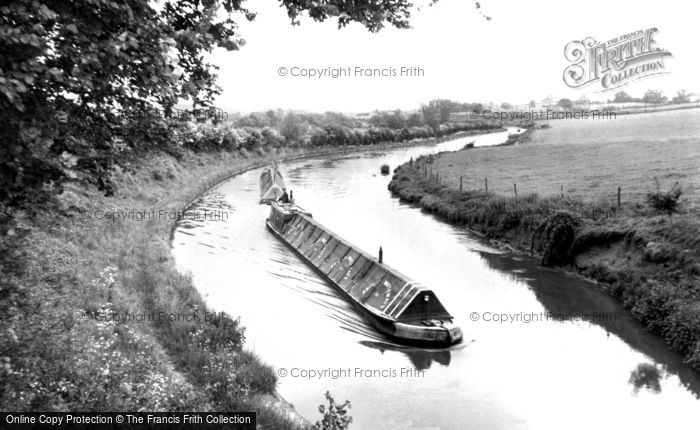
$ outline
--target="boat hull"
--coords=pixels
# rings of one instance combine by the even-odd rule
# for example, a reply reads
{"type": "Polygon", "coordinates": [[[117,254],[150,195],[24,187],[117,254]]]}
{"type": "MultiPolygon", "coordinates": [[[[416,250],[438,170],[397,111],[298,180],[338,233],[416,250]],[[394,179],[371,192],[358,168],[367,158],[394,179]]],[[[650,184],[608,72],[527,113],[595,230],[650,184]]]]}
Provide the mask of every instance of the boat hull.
{"type": "Polygon", "coordinates": [[[427,325],[413,324],[397,321],[374,312],[359,302],[321,269],[290,243],[275,228],[267,219],[266,224],[268,230],[281,241],[318,274],[340,294],[376,329],[384,335],[393,340],[405,344],[432,347],[446,347],[460,342],[463,336],[460,328],[449,322],[444,322],[439,325],[427,325]]]}

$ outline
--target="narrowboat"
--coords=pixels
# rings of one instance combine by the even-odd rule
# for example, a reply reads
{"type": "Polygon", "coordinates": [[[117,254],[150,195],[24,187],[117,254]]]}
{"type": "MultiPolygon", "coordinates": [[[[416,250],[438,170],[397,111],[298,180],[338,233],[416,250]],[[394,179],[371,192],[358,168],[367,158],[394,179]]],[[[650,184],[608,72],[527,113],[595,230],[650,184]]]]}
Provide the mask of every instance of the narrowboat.
{"type": "Polygon", "coordinates": [[[264,203],[268,204],[279,199],[286,191],[285,183],[276,163],[273,163],[271,166],[263,171],[260,177],[260,203],[264,203]]]}
{"type": "Polygon", "coordinates": [[[401,343],[424,346],[443,347],[460,342],[463,336],[461,329],[453,324],[453,318],[437,298],[433,291],[412,280],[380,261],[366,254],[316,221],[309,212],[292,203],[271,202],[270,214],[266,222],[267,228],[352,304],[356,310],[378,330],[393,340],[401,343]]]}

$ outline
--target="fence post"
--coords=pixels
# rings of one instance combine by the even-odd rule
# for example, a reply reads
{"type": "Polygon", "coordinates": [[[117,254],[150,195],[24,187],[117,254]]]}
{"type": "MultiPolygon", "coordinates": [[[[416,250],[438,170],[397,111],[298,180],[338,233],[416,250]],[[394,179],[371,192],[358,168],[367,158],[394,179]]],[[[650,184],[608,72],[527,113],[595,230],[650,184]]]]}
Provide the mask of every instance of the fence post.
{"type": "Polygon", "coordinates": [[[514,183],[514,187],[515,197],[517,200],[517,184],[514,183]]]}
{"type": "Polygon", "coordinates": [[[463,190],[463,176],[460,176],[460,185],[459,187],[461,193],[463,190]]]}
{"type": "Polygon", "coordinates": [[[622,187],[618,186],[617,195],[617,205],[618,209],[620,208],[621,204],[621,188],[622,187]]]}
{"type": "Polygon", "coordinates": [[[489,179],[485,178],[485,192],[488,193],[488,180],[489,179]]]}
{"type": "Polygon", "coordinates": [[[563,200],[564,196],[563,189],[563,185],[561,185],[561,197],[563,200]]]}

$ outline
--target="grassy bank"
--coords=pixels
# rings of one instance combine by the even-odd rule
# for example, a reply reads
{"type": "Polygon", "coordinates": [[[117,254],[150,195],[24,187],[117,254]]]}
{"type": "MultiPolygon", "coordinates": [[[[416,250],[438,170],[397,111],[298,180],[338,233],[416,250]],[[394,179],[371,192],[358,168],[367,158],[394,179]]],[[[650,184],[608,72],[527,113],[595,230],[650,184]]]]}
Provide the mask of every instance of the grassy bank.
{"type": "Polygon", "coordinates": [[[3,334],[1,356],[6,357],[0,403],[3,410],[90,411],[125,410],[171,411],[198,410],[258,410],[260,422],[270,428],[301,428],[302,421],[275,406],[276,377],[273,370],[243,348],[246,333],[238,320],[227,315],[210,313],[189,279],[176,271],[170,254],[169,235],[176,216],[196,195],[233,171],[256,165],[269,157],[245,157],[233,153],[197,154],[185,153],[179,160],[166,155],[151,155],[126,168],[111,172],[114,195],[108,198],[94,187],[68,185],[53,207],[38,210],[20,223],[24,233],[13,246],[16,257],[27,264],[3,289],[3,334]],[[153,209],[156,217],[115,221],[104,214],[115,212],[149,213],[153,209]]]}
{"type": "Polygon", "coordinates": [[[95,186],[78,183],[67,184],[59,197],[48,206],[33,206],[31,211],[15,213],[16,227],[7,232],[0,244],[2,277],[0,296],[0,409],[8,411],[102,411],[127,410],[168,411],[205,410],[217,411],[256,410],[264,428],[292,429],[309,427],[275,392],[277,379],[273,370],[245,348],[245,331],[240,321],[225,314],[212,314],[188,277],[177,272],[170,251],[170,237],[179,213],[204,191],[233,174],[277,160],[439,142],[445,138],[382,145],[259,150],[252,154],[245,151],[195,153],[183,150],[176,156],[155,153],[127,162],[109,172],[113,195],[107,196],[95,186]]]}
{"type": "MultiPolygon", "coordinates": [[[[389,186],[390,190],[404,201],[415,204],[447,221],[470,228],[507,246],[539,256],[545,265],[567,267],[595,280],[605,289],[622,301],[648,329],[664,337],[671,348],[682,353],[690,365],[700,370],[700,260],[700,225],[695,210],[686,201],[681,212],[672,218],[658,213],[639,201],[629,202],[618,209],[604,200],[589,200],[573,195],[542,197],[535,193],[515,197],[511,184],[511,195],[504,195],[482,189],[468,190],[463,179],[463,191],[452,181],[441,179],[451,174],[440,166],[454,166],[477,151],[490,152],[479,156],[497,159],[501,156],[498,152],[515,147],[498,147],[466,150],[419,159],[398,167],[389,186]]],[[[491,168],[491,177],[510,173],[491,168]]],[[[468,170],[461,173],[473,179],[472,172],[468,170]]],[[[521,166],[528,160],[520,158],[521,166]]]]}

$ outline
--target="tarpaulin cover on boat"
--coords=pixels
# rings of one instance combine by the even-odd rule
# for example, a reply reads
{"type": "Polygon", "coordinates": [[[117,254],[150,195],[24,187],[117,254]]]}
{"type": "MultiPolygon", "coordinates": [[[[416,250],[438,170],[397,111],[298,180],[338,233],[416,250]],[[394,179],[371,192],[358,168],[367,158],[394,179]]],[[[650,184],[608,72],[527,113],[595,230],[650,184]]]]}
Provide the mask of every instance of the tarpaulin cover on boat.
{"type": "Polygon", "coordinates": [[[283,194],[284,190],[286,187],[284,181],[280,172],[278,171],[276,166],[267,169],[260,175],[260,199],[262,202],[277,201],[283,194]]]}
{"type": "Polygon", "coordinates": [[[412,281],[384,264],[380,264],[374,259],[340,238],[309,216],[299,213],[286,213],[283,217],[278,213],[288,210],[281,206],[273,205],[270,219],[274,227],[290,245],[294,247],[316,267],[363,305],[388,318],[403,321],[452,318],[432,291],[412,281]]]}

